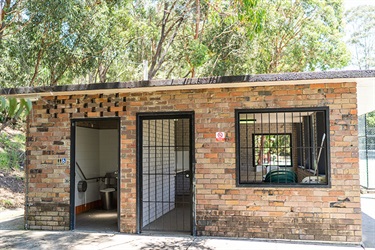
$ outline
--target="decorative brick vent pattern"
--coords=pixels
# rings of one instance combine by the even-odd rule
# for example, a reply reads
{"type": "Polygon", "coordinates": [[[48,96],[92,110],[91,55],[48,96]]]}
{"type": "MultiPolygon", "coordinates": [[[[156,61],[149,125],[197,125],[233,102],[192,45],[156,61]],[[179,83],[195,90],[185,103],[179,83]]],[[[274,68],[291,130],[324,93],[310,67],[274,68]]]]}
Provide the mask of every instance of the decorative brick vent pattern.
{"type": "Polygon", "coordinates": [[[28,186],[26,214],[28,214],[26,223],[30,229],[63,230],[69,230],[70,192],[70,134],[71,118],[100,117],[111,117],[122,116],[126,110],[126,97],[118,94],[107,95],[99,94],[97,95],[58,96],[44,97],[33,104],[33,108],[28,118],[27,143],[27,156],[28,186]],[[68,160],[64,163],[60,160],[64,158],[68,160]]]}

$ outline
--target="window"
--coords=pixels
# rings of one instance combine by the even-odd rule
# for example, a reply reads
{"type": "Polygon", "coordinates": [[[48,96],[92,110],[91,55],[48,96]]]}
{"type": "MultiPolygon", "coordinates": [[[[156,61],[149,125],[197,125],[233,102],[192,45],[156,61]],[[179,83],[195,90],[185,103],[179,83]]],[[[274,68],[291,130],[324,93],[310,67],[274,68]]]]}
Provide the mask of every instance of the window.
{"type": "Polygon", "coordinates": [[[327,185],[329,173],[329,148],[327,148],[329,136],[329,119],[328,114],[330,110],[326,107],[316,107],[312,108],[282,109],[272,109],[236,110],[236,138],[237,160],[237,185],[312,185],[327,185]]]}
{"type": "Polygon", "coordinates": [[[287,167],[285,166],[292,167],[291,160],[291,134],[253,134],[252,142],[254,146],[254,159],[253,166],[257,165],[265,167],[268,166],[282,166],[287,167]]]}

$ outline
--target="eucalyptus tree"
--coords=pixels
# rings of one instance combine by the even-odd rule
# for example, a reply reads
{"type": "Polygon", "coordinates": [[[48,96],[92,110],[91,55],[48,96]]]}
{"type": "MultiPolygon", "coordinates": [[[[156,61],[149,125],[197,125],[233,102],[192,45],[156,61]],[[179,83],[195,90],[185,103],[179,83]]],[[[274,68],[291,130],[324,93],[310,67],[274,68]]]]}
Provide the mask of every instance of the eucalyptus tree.
{"type": "Polygon", "coordinates": [[[234,75],[254,73],[264,73],[339,68],[347,63],[348,55],[345,45],[342,41],[342,0],[233,0],[146,0],[132,1],[110,0],[82,0],[50,1],[40,0],[18,1],[0,0],[2,13],[2,39],[0,43],[0,86],[31,86],[135,80],[141,79],[143,70],[142,61],[148,61],[148,79],[165,78],[197,77],[215,75],[234,75]]]}
{"type": "MultiPolygon", "coordinates": [[[[10,35],[15,33],[19,30],[22,29],[22,26],[18,27],[18,29],[14,29],[14,26],[16,26],[21,17],[22,11],[24,9],[24,5],[25,1],[23,0],[14,1],[8,0],[0,0],[0,42],[5,36],[10,35]],[[6,33],[5,30],[6,30],[9,29],[12,31],[6,33]]],[[[27,25],[27,22],[26,24],[23,25],[27,25]]]]}
{"type": "MultiPolygon", "coordinates": [[[[104,53],[103,37],[102,35],[104,27],[108,27],[108,23],[101,23],[102,19],[107,22],[109,10],[112,6],[116,5],[117,1],[98,1],[90,0],[74,1],[76,0],[55,1],[29,0],[24,3],[21,17],[18,21],[18,25],[23,28],[11,36],[3,43],[3,54],[1,55],[2,65],[0,69],[0,80],[9,84],[7,85],[24,86],[55,85],[60,84],[69,84],[77,77],[85,74],[98,64],[96,59],[104,53]]],[[[7,28],[4,32],[8,32],[7,28]]]]}
{"type": "Polygon", "coordinates": [[[128,47],[130,43],[134,38],[133,29],[134,24],[133,20],[128,11],[129,3],[126,1],[110,2],[106,4],[102,4],[100,15],[98,12],[97,16],[91,25],[89,33],[91,38],[88,48],[90,55],[94,58],[93,63],[93,67],[89,68],[89,82],[99,82],[104,83],[108,81],[119,81],[124,79],[122,73],[128,62],[128,47]]]}
{"type": "Polygon", "coordinates": [[[231,75],[244,74],[244,68],[248,55],[251,51],[248,46],[250,42],[254,39],[255,35],[261,35],[261,29],[264,18],[265,10],[257,6],[258,1],[248,4],[240,2],[236,5],[232,5],[227,2],[217,1],[210,5],[211,10],[208,15],[205,33],[203,35],[203,40],[208,49],[207,59],[201,70],[202,74],[207,75],[231,75]]]}
{"type": "MultiPolygon", "coordinates": [[[[211,73],[205,69],[210,66],[216,68],[215,58],[219,58],[228,61],[226,54],[230,53],[235,54],[232,44],[222,44],[230,39],[236,43],[245,42],[261,31],[264,10],[260,11],[257,7],[259,0],[217,1],[219,0],[192,0],[188,1],[174,0],[163,0],[161,1],[153,1],[148,5],[137,2],[138,9],[134,13],[140,13],[147,24],[147,21],[149,29],[143,29],[144,40],[139,41],[145,49],[141,49],[143,55],[150,63],[148,78],[191,77],[206,75],[211,73]],[[239,36],[237,33],[241,33],[242,37],[240,41],[235,39],[239,36]],[[223,53],[222,47],[227,47],[225,53],[223,53]]],[[[237,64],[234,60],[233,65],[237,64]]]]}
{"type": "Polygon", "coordinates": [[[267,10],[263,33],[256,38],[251,45],[251,66],[248,70],[255,73],[292,72],[296,72],[320,70],[325,70],[333,68],[340,68],[346,65],[349,60],[349,54],[343,39],[344,34],[343,29],[343,11],[342,0],[298,0],[294,1],[286,0],[268,0],[262,2],[267,10]]]}
{"type": "Polygon", "coordinates": [[[130,13],[133,18],[133,34],[134,39],[129,45],[129,56],[136,65],[140,65],[144,59],[149,62],[148,69],[148,79],[152,79],[156,77],[164,79],[167,75],[171,76],[171,74],[179,63],[181,55],[181,47],[187,40],[191,38],[187,31],[192,20],[195,1],[193,0],[184,1],[180,0],[172,0],[150,1],[134,1],[130,13]]]}
{"type": "Polygon", "coordinates": [[[352,64],[356,66],[360,69],[369,69],[375,66],[375,6],[371,5],[362,5],[351,9],[346,12],[345,17],[347,28],[349,34],[349,38],[348,43],[353,47],[352,60],[352,64]]]}

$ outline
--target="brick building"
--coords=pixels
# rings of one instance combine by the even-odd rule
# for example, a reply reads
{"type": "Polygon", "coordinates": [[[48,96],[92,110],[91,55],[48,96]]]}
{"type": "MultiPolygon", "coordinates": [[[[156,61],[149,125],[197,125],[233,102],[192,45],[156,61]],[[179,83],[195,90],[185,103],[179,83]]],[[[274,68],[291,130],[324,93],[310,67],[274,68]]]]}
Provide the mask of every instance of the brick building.
{"type": "Polygon", "coordinates": [[[351,242],[361,242],[361,221],[357,124],[358,112],[366,112],[375,105],[371,95],[374,71],[338,71],[191,79],[29,88],[3,89],[2,94],[33,98],[33,109],[28,118],[27,144],[25,224],[27,229],[71,230],[79,227],[79,216],[90,210],[101,211],[102,203],[111,202],[110,211],[115,211],[116,230],[127,233],[160,232],[185,232],[194,235],[351,242]]]}

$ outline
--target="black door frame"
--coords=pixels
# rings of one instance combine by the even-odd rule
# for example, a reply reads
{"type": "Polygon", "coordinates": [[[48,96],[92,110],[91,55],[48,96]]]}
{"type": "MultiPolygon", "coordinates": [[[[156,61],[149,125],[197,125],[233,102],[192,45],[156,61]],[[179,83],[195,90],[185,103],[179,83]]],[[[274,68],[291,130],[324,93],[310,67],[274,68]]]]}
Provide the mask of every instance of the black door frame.
{"type": "Polygon", "coordinates": [[[75,153],[76,151],[76,122],[85,121],[94,121],[103,120],[101,121],[110,120],[116,120],[118,123],[118,171],[117,194],[117,219],[118,231],[120,231],[120,207],[121,201],[120,203],[121,192],[120,187],[121,177],[120,179],[121,173],[121,151],[120,153],[121,147],[121,121],[120,117],[102,117],[98,118],[77,118],[71,119],[71,125],[70,129],[71,135],[70,139],[71,143],[70,148],[70,204],[70,222],[69,229],[74,230],[76,225],[75,200],[75,194],[76,190],[75,183],[75,179],[76,165],[75,167],[76,157],[75,153]]]}
{"type": "Polygon", "coordinates": [[[190,166],[189,166],[191,178],[190,179],[191,201],[191,217],[190,215],[191,233],[192,235],[196,235],[195,210],[195,145],[195,128],[194,111],[178,111],[174,112],[144,112],[136,114],[136,156],[136,166],[137,170],[136,173],[137,183],[136,187],[137,197],[136,201],[137,211],[137,223],[136,225],[137,233],[142,233],[142,221],[143,217],[142,212],[142,190],[143,185],[142,180],[142,165],[143,161],[142,156],[142,141],[143,129],[142,122],[145,120],[152,120],[175,119],[189,119],[190,139],[190,150],[189,154],[190,160],[190,166]]]}

